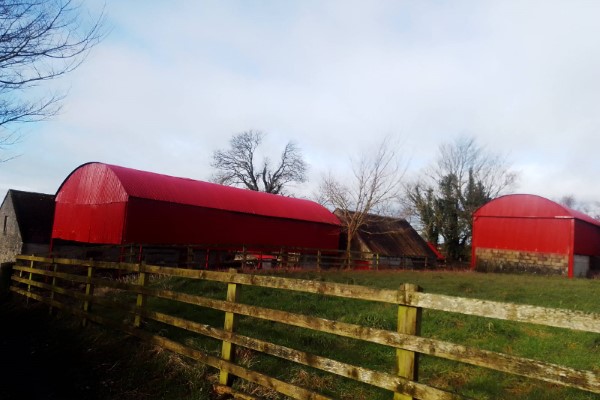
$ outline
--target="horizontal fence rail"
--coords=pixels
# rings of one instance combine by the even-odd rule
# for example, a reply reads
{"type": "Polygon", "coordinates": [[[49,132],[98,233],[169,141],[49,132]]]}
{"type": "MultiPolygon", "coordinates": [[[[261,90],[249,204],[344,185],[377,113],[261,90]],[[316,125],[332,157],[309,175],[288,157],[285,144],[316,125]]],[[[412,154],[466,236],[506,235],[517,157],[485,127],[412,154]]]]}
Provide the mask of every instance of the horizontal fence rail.
{"type": "Polygon", "coordinates": [[[238,346],[393,392],[395,399],[457,399],[465,397],[417,382],[416,357],[423,354],[600,394],[600,379],[597,373],[418,336],[420,309],[428,309],[596,333],[600,333],[600,314],[571,311],[423,293],[408,285],[403,285],[399,290],[379,289],[361,286],[242,273],[233,270],[226,272],[157,266],[143,264],[105,262],[29,256],[18,256],[13,272],[11,291],[48,304],[51,308],[69,312],[81,318],[83,325],[89,321],[115,328],[221,370],[220,383],[229,386],[233,376],[271,388],[290,397],[300,399],[326,399],[325,395],[258,372],[235,363],[234,348],[238,346]],[[397,351],[398,371],[394,374],[369,369],[236,333],[236,325],[239,315],[386,346],[397,351]],[[397,332],[307,315],[241,303],[236,295],[242,285],[398,305],[400,319],[397,332]],[[144,321],[153,321],[217,340],[222,342],[221,358],[145,330],[144,321]],[[223,329],[149,308],[148,299],[160,299],[224,312],[225,321],[223,329]],[[150,277],[172,277],[226,283],[226,293],[219,299],[162,288],[148,284],[150,277]],[[116,321],[102,315],[101,307],[120,310],[127,318],[116,321]],[[118,304],[108,296],[97,293],[104,287],[128,296],[118,304]],[[113,280],[108,273],[117,272],[131,274],[131,279],[113,280]]]}
{"type": "Polygon", "coordinates": [[[64,243],[58,239],[53,248],[52,256],[56,258],[81,259],[92,259],[105,261],[144,262],[148,264],[196,269],[226,269],[231,267],[253,269],[277,269],[310,268],[319,270],[336,269],[340,268],[372,270],[385,269],[423,269],[443,265],[444,262],[423,251],[393,256],[366,251],[285,247],[273,247],[257,245],[250,246],[205,244],[160,246],[144,244],[118,246],[64,243]]]}

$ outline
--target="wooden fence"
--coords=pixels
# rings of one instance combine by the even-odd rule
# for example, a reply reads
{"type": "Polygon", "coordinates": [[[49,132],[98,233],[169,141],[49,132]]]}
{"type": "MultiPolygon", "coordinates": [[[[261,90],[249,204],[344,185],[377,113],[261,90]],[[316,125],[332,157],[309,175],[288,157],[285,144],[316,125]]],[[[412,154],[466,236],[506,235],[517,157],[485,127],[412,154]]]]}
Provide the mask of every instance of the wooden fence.
{"type": "Polygon", "coordinates": [[[242,273],[170,268],[142,264],[118,263],[25,256],[19,256],[13,269],[11,291],[80,317],[85,325],[89,321],[117,329],[220,370],[220,391],[229,391],[232,375],[273,389],[295,399],[323,399],[330,398],[321,393],[272,377],[235,363],[233,357],[235,345],[391,391],[390,399],[461,399],[465,397],[417,382],[418,354],[425,354],[503,372],[579,389],[593,393],[600,393],[600,378],[597,373],[465,346],[418,336],[422,308],[528,323],[588,332],[600,333],[600,314],[587,313],[423,293],[414,285],[404,284],[398,291],[351,285],[242,273]],[[381,372],[319,356],[236,333],[237,316],[246,316],[396,348],[397,374],[381,372]],[[386,303],[398,306],[398,331],[385,330],[300,314],[240,303],[238,297],[240,285],[274,289],[386,303]],[[182,304],[214,309],[225,313],[223,329],[153,310],[147,303],[150,298],[171,300],[182,304]],[[149,285],[149,277],[174,277],[217,282],[228,285],[223,300],[164,289],[159,284],[149,285]],[[155,321],[219,340],[223,344],[220,357],[144,329],[148,321],[155,321]],[[105,309],[125,310],[129,318],[110,318],[101,311],[105,309]],[[119,304],[106,295],[107,290],[115,290],[129,295],[129,300],[122,296],[119,304]],[[107,278],[110,271],[131,274],[128,280],[115,280],[107,278]]]}
{"type": "Polygon", "coordinates": [[[60,242],[54,244],[53,253],[40,256],[76,259],[87,259],[92,258],[96,260],[135,263],[143,262],[147,264],[198,269],[225,269],[231,267],[240,267],[260,269],[295,268],[324,270],[341,268],[356,269],[422,269],[440,266],[441,262],[422,254],[405,255],[395,257],[371,252],[328,249],[261,246],[217,245],[208,244],[159,246],[141,244],[116,246],[112,245],[71,244],[65,245],[60,242]]]}

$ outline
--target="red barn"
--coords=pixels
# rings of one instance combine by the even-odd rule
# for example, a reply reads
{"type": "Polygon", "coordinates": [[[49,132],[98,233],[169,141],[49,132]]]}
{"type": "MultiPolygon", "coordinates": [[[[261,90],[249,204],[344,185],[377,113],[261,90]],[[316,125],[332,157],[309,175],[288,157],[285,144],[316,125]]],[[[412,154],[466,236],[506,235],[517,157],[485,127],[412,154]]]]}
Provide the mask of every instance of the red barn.
{"type": "Polygon", "coordinates": [[[586,276],[591,268],[597,265],[600,258],[600,222],[580,212],[568,208],[540,196],[523,194],[514,194],[500,197],[491,201],[477,210],[473,217],[472,256],[471,268],[486,271],[517,271],[551,273],[573,276],[586,276]]]}
{"type": "Polygon", "coordinates": [[[211,183],[141,171],[107,164],[93,162],[81,165],[70,174],[58,189],[52,238],[85,243],[104,244],[132,244],[173,245],[210,244],[275,246],[337,249],[340,231],[340,221],[325,208],[315,202],[230,187],[211,183]]]}

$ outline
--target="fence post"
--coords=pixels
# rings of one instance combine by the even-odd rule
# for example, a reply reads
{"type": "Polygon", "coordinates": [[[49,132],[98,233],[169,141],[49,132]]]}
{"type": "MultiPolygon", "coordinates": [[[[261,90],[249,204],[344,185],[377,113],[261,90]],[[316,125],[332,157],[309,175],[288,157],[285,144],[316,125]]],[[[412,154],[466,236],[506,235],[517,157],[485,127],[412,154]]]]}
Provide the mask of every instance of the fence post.
{"type": "MultiPolygon", "coordinates": [[[[138,329],[141,325],[141,315],[146,302],[146,296],[142,293],[138,293],[136,300],[136,312],[134,320],[134,327],[138,329]]],[[[139,273],[138,280],[137,284],[143,289],[146,285],[146,281],[145,262],[141,262],[139,265],[139,273]]]]}
{"type": "MultiPolygon", "coordinates": [[[[421,318],[422,310],[423,309],[400,304],[398,311],[398,333],[414,335],[420,335],[421,318]]],[[[414,381],[418,381],[418,353],[413,352],[402,349],[396,349],[398,376],[414,381]]],[[[399,290],[399,301],[405,304],[410,303],[413,293],[420,291],[419,286],[412,284],[402,284],[399,290]]],[[[394,393],[393,400],[414,400],[413,396],[398,393],[394,393]]]]}
{"type": "Polygon", "coordinates": [[[192,247],[193,246],[187,246],[186,263],[186,268],[193,269],[194,262],[194,251],[192,247]]]}
{"type": "MultiPolygon", "coordinates": [[[[51,282],[51,291],[50,296],[51,304],[49,308],[49,313],[51,316],[53,312],[52,301],[54,300],[55,294],[55,287],[57,282],[56,277],[57,276],[53,276],[51,282]]],[[[58,264],[54,262],[52,264],[53,268],[52,269],[55,274],[58,270],[58,264]]]]}
{"type": "MultiPolygon", "coordinates": [[[[83,303],[83,310],[86,315],[89,311],[90,309],[90,305],[89,296],[93,296],[93,287],[92,283],[93,271],[93,267],[90,265],[87,270],[87,281],[85,291],[86,298],[83,303]]],[[[86,327],[87,323],[87,318],[84,317],[82,321],[82,326],[86,327]]],[[[91,259],[90,262],[92,261],[91,259]]]]}
{"type": "MultiPolygon", "coordinates": [[[[222,359],[228,361],[234,361],[234,356],[235,348],[231,342],[223,341],[222,346],[222,359]]],[[[235,314],[230,312],[225,312],[224,330],[228,332],[233,332],[235,328],[235,323],[236,321],[235,314]]],[[[234,283],[228,283],[226,300],[229,302],[237,302],[237,285],[234,283]]],[[[232,383],[232,376],[226,371],[220,370],[219,383],[222,385],[226,385],[230,386],[232,383]]],[[[229,269],[229,273],[233,274],[237,273],[236,269],[229,269]]]]}
{"type": "Polygon", "coordinates": [[[242,259],[241,268],[243,271],[245,267],[246,269],[247,257],[247,250],[245,245],[244,244],[242,251],[242,259]]]}
{"type": "Polygon", "coordinates": [[[321,269],[321,250],[318,250],[317,253],[317,258],[316,262],[317,266],[317,270],[320,271],[321,269]]]}
{"type": "Polygon", "coordinates": [[[281,261],[279,267],[282,268],[287,268],[287,262],[284,257],[284,253],[283,248],[280,248],[279,254],[279,258],[281,261]]]}
{"type": "MultiPolygon", "coordinates": [[[[33,279],[33,272],[30,271],[28,276],[28,280],[31,282],[33,279]]],[[[34,262],[32,259],[30,262],[30,269],[34,269],[34,262]]],[[[31,284],[28,284],[27,288],[27,292],[30,293],[31,291],[31,284]]],[[[28,298],[29,300],[29,297],[28,298]]]]}

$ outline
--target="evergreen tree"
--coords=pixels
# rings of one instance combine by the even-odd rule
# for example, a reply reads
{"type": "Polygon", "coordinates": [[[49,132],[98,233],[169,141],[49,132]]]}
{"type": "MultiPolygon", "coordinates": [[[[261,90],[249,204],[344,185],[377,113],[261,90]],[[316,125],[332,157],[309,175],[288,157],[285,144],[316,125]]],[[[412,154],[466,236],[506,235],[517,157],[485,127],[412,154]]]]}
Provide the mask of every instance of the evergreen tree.
{"type": "Polygon", "coordinates": [[[419,218],[422,233],[426,240],[434,244],[442,243],[444,252],[449,260],[463,260],[469,257],[469,247],[472,235],[472,216],[477,209],[504,191],[510,188],[516,179],[516,175],[510,171],[506,163],[498,156],[486,152],[471,139],[460,139],[452,144],[443,144],[436,164],[428,170],[418,182],[406,187],[406,196],[413,213],[419,218]]]}

